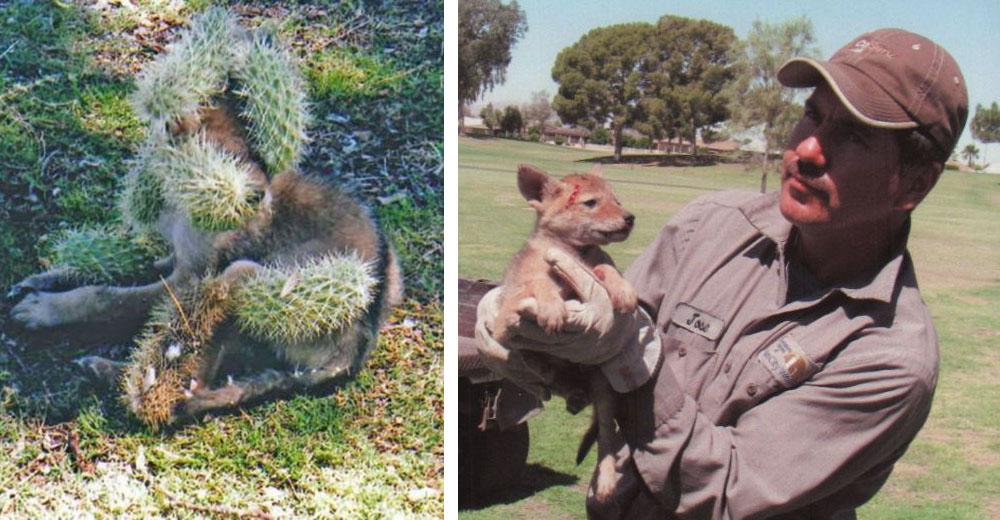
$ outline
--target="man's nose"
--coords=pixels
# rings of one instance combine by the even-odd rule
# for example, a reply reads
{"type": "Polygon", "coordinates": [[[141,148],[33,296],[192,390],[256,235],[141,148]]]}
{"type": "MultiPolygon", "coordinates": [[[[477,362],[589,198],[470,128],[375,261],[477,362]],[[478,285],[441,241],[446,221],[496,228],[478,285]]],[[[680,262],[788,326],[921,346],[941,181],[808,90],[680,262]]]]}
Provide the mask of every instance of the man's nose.
{"type": "Polygon", "coordinates": [[[795,150],[796,155],[800,161],[812,164],[818,168],[824,168],[827,164],[820,144],[818,140],[815,136],[810,136],[798,144],[795,150]]]}

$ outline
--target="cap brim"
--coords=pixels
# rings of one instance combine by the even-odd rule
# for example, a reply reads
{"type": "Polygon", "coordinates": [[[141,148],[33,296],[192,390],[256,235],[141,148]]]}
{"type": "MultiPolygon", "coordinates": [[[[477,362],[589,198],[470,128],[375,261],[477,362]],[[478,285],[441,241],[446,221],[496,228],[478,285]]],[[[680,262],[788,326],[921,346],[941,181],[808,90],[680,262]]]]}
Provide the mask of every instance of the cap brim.
{"type": "Polygon", "coordinates": [[[795,88],[814,87],[825,81],[847,109],[864,124],[878,128],[897,129],[911,129],[919,126],[892,97],[887,94],[877,83],[856,69],[846,64],[815,60],[811,58],[795,57],[783,64],[777,74],[777,78],[784,86],[795,88]]]}

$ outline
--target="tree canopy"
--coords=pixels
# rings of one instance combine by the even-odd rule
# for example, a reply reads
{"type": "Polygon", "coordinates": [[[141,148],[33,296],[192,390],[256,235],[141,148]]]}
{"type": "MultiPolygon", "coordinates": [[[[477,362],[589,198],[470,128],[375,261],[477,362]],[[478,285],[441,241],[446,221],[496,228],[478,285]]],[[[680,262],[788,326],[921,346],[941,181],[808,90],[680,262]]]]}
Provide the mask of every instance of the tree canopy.
{"type": "Polygon", "coordinates": [[[520,134],[524,125],[524,121],[520,110],[515,105],[509,105],[504,108],[501,118],[500,116],[500,129],[508,136],[515,134],[520,134]]]}
{"type": "Polygon", "coordinates": [[[815,40],[811,21],[803,15],[778,24],[765,23],[758,20],[754,21],[750,32],[739,53],[737,62],[738,74],[730,107],[734,122],[745,128],[763,126],[765,152],[762,164],[761,192],[766,191],[766,179],[768,167],[768,153],[781,150],[801,114],[801,107],[794,102],[795,90],[784,88],[777,80],[777,70],[789,59],[796,56],[816,56],[819,52],[813,44],[815,40]]]}
{"type": "Polygon", "coordinates": [[[978,159],[980,150],[973,144],[970,143],[963,148],[961,154],[967,161],[967,165],[971,167],[973,166],[973,162],[978,159]]]}
{"type": "Polygon", "coordinates": [[[483,124],[490,132],[492,134],[494,130],[500,126],[499,124],[500,114],[494,107],[492,103],[490,103],[480,109],[479,116],[481,119],[483,124]]]}
{"type": "Polygon", "coordinates": [[[554,112],[551,106],[550,95],[546,90],[536,91],[531,93],[531,101],[522,107],[521,111],[526,123],[534,123],[543,129],[545,124],[552,116],[554,112]]]}
{"type": "Polygon", "coordinates": [[[648,42],[654,33],[653,25],[646,23],[631,23],[593,29],[574,44],[560,52],[552,69],[552,78],[560,87],[551,105],[563,122],[582,125],[591,128],[610,123],[615,142],[615,159],[621,161],[621,135],[624,128],[634,126],[641,118],[640,101],[643,97],[642,84],[649,57],[648,42]]]}
{"type": "Polygon", "coordinates": [[[726,120],[729,116],[727,85],[735,78],[735,70],[731,62],[733,49],[737,40],[732,28],[705,20],[694,20],[670,15],[659,18],[650,45],[653,56],[650,62],[648,98],[656,101],[647,103],[646,121],[638,128],[653,137],[682,135],[694,144],[699,130],[726,120]]]}
{"type": "Polygon", "coordinates": [[[552,106],[563,121],[593,128],[609,124],[615,145],[615,158],[620,161],[623,128],[634,128],[653,138],[684,136],[694,142],[699,129],[721,122],[728,117],[727,85],[736,75],[731,63],[731,51],[737,40],[731,28],[705,20],[697,20],[665,15],[655,25],[644,23],[624,24],[594,29],[559,54],[552,72],[553,78],[560,86],[552,106]]]}
{"type": "Polygon", "coordinates": [[[977,105],[975,114],[971,123],[971,129],[973,137],[984,143],[991,143],[1000,142],[1000,106],[994,101],[989,108],[984,109],[982,105],[977,105]]]}
{"type": "Polygon", "coordinates": [[[511,60],[511,47],[527,32],[527,24],[524,12],[514,0],[505,5],[499,0],[462,0],[458,5],[459,16],[458,31],[458,90],[460,119],[465,104],[478,98],[484,91],[504,82],[506,69],[511,60]]]}

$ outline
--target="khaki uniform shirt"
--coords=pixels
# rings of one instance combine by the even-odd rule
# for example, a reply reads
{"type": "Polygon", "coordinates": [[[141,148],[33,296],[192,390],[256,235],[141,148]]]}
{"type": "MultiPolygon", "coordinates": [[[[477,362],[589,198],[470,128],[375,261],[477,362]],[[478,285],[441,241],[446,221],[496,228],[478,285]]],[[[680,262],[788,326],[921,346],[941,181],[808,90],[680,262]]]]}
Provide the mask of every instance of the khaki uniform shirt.
{"type": "Polygon", "coordinates": [[[633,465],[626,467],[614,514],[590,513],[625,518],[855,518],[854,509],[874,496],[927,418],[938,371],[938,343],[929,312],[921,299],[906,244],[898,244],[889,262],[871,277],[843,287],[822,287],[789,254],[790,223],[779,214],[777,194],[760,195],[729,192],[707,195],[688,206],[668,222],[656,241],[629,267],[626,276],[638,290],[640,300],[658,326],[663,352],[661,373],[623,404],[637,425],[629,440],[633,465]]]}

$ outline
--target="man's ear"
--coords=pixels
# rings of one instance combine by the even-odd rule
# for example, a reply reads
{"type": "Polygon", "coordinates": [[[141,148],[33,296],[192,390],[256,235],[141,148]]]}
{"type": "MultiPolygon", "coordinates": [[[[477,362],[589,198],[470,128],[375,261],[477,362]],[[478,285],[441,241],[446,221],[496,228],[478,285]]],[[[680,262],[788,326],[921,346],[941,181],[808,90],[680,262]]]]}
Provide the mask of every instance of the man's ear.
{"type": "Polygon", "coordinates": [[[895,209],[903,211],[911,211],[917,207],[935,185],[943,170],[943,164],[938,160],[917,166],[910,166],[914,171],[900,173],[899,188],[895,203],[895,209]]]}
{"type": "Polygon", "coordinates": [[[549,193],[552,189],[552,181],[546,173],[530,165],[521,164],[518,168],[518,187],[522,195],[529,203],[532,207],[536,207],[549,193]]]}

